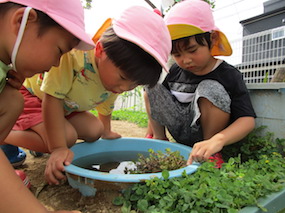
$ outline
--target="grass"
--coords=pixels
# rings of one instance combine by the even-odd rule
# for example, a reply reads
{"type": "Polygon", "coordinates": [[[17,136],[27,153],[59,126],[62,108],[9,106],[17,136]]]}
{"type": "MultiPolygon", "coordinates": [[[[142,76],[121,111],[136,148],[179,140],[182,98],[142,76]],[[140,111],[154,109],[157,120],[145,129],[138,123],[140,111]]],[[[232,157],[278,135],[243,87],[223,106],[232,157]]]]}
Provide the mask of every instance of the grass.
{"type": "MultiPolygon", "coordinates": [[[[140,127],[147,127],[148,121],[147,113],[142,111],[136,111],[125,109],[123,110],[119,110],[113,111],[112,116],[112,120],[119,120],[128,121],[136,124],[140,127]]],[[[96,110],[91,110],[91,114],[92,113],[97,116],[98,116],[98,114],[96,110]]]]}

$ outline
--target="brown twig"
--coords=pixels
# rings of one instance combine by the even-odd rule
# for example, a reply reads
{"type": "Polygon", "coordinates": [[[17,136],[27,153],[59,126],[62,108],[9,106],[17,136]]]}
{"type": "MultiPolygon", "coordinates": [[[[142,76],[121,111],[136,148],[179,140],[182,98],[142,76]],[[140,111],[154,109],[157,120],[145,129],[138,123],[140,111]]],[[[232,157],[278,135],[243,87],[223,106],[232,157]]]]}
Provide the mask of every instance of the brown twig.
{"type": "Polygon", "coordinates": [[[151,9],[155,9],[157,7],[149,0],[144,0],[153,8],[151,9]]]}

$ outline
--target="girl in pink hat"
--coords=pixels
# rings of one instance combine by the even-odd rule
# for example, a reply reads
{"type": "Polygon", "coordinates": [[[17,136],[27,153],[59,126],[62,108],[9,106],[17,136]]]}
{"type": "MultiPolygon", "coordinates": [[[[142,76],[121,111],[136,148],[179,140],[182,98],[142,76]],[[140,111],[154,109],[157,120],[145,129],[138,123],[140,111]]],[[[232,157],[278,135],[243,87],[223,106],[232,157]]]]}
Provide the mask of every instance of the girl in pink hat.
{"type": "Polygon", "coordinates": [[[170,71],[162,83],[147,91],[147,106],[150,107],[150,126],[153,132],[153,138],[160,139],[166,139],[165,127],[177,142],[193,147],[193,149],[188,160],[188,164],[192,164],[193,161],[202,162],[210,158],[217,158],[217,168],[223,161],[219,152],[226,146],[237,142],[244,138],[248,133],[252,131],[255,125],[254,119],[256,116],[245,84],[242,78],[242,74],[234,67],[222,60],[215,58],[215,56],[227,56],[232,54],[231,47],[226,37],[215,25],[211,9],[209,4],[201,0],[188,0],[177,4],[166,14],[165,21],[170,32],[172,40],[172,49],[171,54],[176,63],[170,69],[170,71]]]}
{"type": "Polygon", "coordinates": [[[58,67],[53,67],[47,74],[35,76],[26,80],[21,91],[25,99],[25,105],[24,110],[13,129],[4,142],[27,148],[38,152],[51,153],[46,166],[45,175],[47,182],[51,184],[59,184],[61,180],[66,178],[63,172],[64,166],[70,164],[73,158],[73,153],[69,148],[79,139],[89,142],[93,142],[100,138],[114,139],[122,136],[111,130],[111,114],[114,107],[114,102],[119,94],[133,89],[139,85],[145,85],[154,86],[157,82],[163,68],[167,70],[166,63],[171,50],[171,39],[163,18],[145,7],[136,6],[126,9],[119,18],[105,23],[103,28],[111,24],[110,28],[98,30],[103,33],[97,41],[97,35],[93,38],[97,43],[94,50],[87,51],[73,50],[63,56],[58,67]],[[94,108],[98,111],[98,118],[88,111],[94,108]]]}
{"type": "MultiPolygon", "coordinates": [[[[0,0],[0,22],[1,28],[0,41],[1,45],[0,64],[0,141],[1,145],[9,133],[22,110],[24,103],[22,95],[18,91],[26,77],[30,77],[37,73],[42,73],[49,70],[53,66],[58,66],[61,56],[75,47],[86,50],[94,48],[94,44],[85,32],[83,10],[80,0],[0,0]]],[[[21,212],[25,213],[32,212],[48,212],[44,207],[32,194],[17,175],[1,149],[0,151],[0,188],[2,195],[0,202],[0,206],[1,212],[21,212]]],[[[29,182],[22,171],[21,177],[26,185],[29,186],[29,182]]],[[[73,212],[71,211],[56,211],[59,212],[73,212]]]]}

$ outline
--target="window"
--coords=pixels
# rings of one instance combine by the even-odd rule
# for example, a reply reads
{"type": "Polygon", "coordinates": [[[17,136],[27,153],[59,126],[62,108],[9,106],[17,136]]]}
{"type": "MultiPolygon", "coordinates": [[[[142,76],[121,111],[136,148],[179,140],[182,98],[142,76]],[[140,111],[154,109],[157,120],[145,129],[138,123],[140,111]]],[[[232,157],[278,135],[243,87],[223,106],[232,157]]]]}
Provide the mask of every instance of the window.
{"type": "Polygon", "coordinates": [[[271,33],[271,37],[273,41],[274,40],[280,39],[285,37],[285,29],[284,27],[280,27],[282,28],[273,29],[271,33]]]}

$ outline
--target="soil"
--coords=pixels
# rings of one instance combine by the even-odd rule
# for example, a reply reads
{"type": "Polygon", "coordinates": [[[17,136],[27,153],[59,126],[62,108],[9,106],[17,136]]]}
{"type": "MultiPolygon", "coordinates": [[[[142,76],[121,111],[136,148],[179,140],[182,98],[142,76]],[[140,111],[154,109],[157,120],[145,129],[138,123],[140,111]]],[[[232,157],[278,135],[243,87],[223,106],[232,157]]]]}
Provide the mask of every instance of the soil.
{"type": "MultiPolygon", "coordinates": [[[[48,154],[38,158],[32,157],[28,151],[24,149],[27,154],[27,158],[24,164],[17,169],[21,169],[25,171],[31,183],[31,191],[46,208],[51,211],[54,210],[78,210],[84,213],[117,213],[121,212],[119,207],[113,205],[112,201],[116,196],[120,195],[120,191],[115,189],[109,188],[97,189],[96,195],[93,197],[84,197],[77,189],[73,189],[66,181],[60,185],[55,186],[51,186],[46,184],[44,178],[44,173],[46,162],[49,156],[48,154]]],[[[146,132],[146,128],[141,128],[134,124],[124,121],[112,121],[112,127],[113,131],[117,132],[124,137],[144,137],[146,132]]]]}

